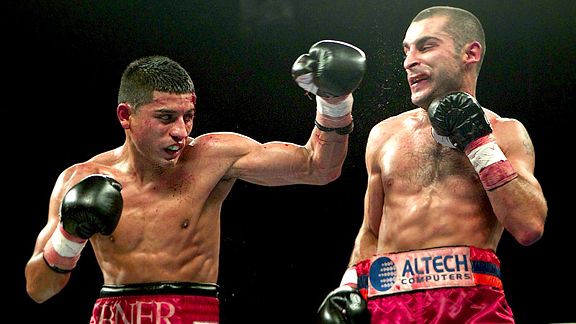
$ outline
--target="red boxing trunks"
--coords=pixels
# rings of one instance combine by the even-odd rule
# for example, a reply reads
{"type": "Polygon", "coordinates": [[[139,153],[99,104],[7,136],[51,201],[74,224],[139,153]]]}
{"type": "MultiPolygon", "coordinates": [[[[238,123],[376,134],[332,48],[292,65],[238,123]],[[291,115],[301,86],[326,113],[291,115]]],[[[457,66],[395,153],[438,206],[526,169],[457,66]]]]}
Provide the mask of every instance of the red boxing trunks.
{"type": "Polygon", "coordinates": [[[464,246],[455,246],[386,254],[375,256],[356,265],[358,276],[358,287],[367,300],[373,323],[514,323],[513,314],[506,300],[500,277],[500,263],[494,251],[464,246]]]}
{"type": "Polygon", "coordinates": [[[177,282],[156,282],[154,283],[119,285],[104,285],[94,306],[90,324],[145,324],[149,323],[160,324],[219,324],[219,312],[218,285],[212,284],[177,282]]]}

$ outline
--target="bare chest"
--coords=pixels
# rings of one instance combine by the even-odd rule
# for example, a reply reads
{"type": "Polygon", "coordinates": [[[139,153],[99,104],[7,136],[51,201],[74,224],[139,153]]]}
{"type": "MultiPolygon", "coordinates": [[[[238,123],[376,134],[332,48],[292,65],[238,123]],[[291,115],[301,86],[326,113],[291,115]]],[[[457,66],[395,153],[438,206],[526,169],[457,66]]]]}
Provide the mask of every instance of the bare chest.
{"type": "Polygon", "coordinates": [[[211,195],[216,184],[207,185],[206,181],[202,182],[197,182],[189,180],[167,183],[160,183],[143,186],[128,183],[124,185],[122,192],[124,203],[122,214],[118,225],[111,238],[114,242],[114,247],[124,250],[144,249],[157,250],[178,240],[185,240],[204,230],[207,224],[217,223],[217,214],[211,214],[209,210],[218,210],[211,206],[219,204],[219,198],[211,195]]]}
{"type": "Polygon", "coordinates": [[[122,237],[128,241],[135,240],[144,239],[152,241],[168,235],[172,236],[187,229],[194,220],[199,218],[200,211],[199,207],[203,205],[202,201],[196,199],[196,208],[193,202],[194,198],[186,191],[179,192],[147,190],[138,192],[133,192],[127,190],[124,197],[125,202],[120,222],[116,231],[117,234],[122,234],[122,237]]]}
{"type": "Polygon", "coordinates": [[[461,178],[470,180],[476,176],[475,172],[467,158],[462,152],[438,145],[431,136],[429,127],[409,132],[401,132],[392,137],[383,145],[379,159],[381,174],[384,186],[402,185],[408,188],[420,188],[440,183],[457,178],[461,178]]]}

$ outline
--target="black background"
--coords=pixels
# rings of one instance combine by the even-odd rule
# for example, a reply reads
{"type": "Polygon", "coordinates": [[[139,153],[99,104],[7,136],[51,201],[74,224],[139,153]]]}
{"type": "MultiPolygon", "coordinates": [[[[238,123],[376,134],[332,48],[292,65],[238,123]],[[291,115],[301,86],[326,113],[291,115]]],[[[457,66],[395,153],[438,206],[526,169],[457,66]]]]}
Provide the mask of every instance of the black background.
{"type": "Polygon", "coordinates": [[[476,93],[480,103],[502,115],[519,119],[528,128],[536,149],[536,173],[550,205],[544,238],[530,247],[520,246],[506,232],[499,246],[506,292],[519,324],[576,321],[574,307],[575,275],[569,263],[574,262],[573,210],[570,201],[574,193],[572,104],[575,98],[575,1],[455,1],[329,0],[309,1],[286,0],[188,1],[8,1],[8,10],[3,10],[2,87],[4,197],[5,237],[5,278],[9,286],[6,298],[15,300],[16,323],[88,323],[93,303],[103,280],[90,248],[86,248],[69,284],[62,292],[43,304],[35,304],[25,293],[24,267],[32,252],[36,236],[45,223],[49,194],[58,175],[65,167],[122,144],[124,137],[115,115],[116,99],[121,72],[129,62],[144,55],[163,54],[177,60],[190,72],[197,88],[198,110],[193,136],[212,131],[235,131],[262,141],[280,140],[303,144],[312,130],[315,105],[291,79],[290,68],[294,60],[319,39],[339,39],[356,45],[366,51],[369,71],[355,95],[354,117],[356,124],[341,178],[325,187],[299,185],[269,188],[238,182],[223,206],[221,263],[220,272],[222,323],[310,323],[324,296],[338,284],[346,266],[361,219],[366,178],[363,153],[370,128],[384,118],[412,108],[402,63],[401,41],[414,14],[431,5],[448,4],[471,10],[483,22],[487,36],[487,53],[476,93]]]}

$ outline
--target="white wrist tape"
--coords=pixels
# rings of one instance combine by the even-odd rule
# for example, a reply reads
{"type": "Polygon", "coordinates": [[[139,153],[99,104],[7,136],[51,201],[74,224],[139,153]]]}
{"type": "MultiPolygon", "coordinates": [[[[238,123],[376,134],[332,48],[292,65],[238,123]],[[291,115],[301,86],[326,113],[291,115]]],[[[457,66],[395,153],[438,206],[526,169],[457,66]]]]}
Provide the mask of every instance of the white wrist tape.
{"type": "Polygon", "coordinates": [[[357,272],[355,267],[351,267],[346,270],[346,271],[343,276],[341,281],[340,286],[349,285],[357,286],[358,280],[357,272]]]}
{"type": "Polygon", "coordinates": [[[496,142],[492,135],[488,135],[475,140],[469,144],[465,151],[476,172],[479,174],[481,182],[486,190],[491,190],[499,187],[517,177],[517,173],[496,142]]]}
{"type": "Polygon", "coordinates": [[[70,236],[66,233],[61,224],[60,223],[58,227],[52,236],[51,239],[54,249],[60,256],[67,257],[74,257],[80,254],[85,245],[88,240],[81,240],[84,242],[76,242],[72,240],[70,236]]]}
{"type": "Polygon", "coordinates": [[[341,117],[351,113],[354,99],[352,95],[348,95],[348,97],[342,101],[336,104],[331,104],[327,102],[320,96],[316,96],[317,107],[317,111],[321,114],[326,115],[332,117],[341,117]]]}
{"type": "Polygon", "coordinates": [[[56,267],[62,270],[69,270],[74,268],[80,256],[82,250],[86,244],[87,240],[76,238],[65,232],[60,222],[58,226],[44,248],[43,254],[46,261],[50,266],[56,267]]]}
{"type": "Polygon", "coordinates": [[[490,141],[486,143],[481,145],[470,151],[467,155],[472,164],[477,172],[479,172],[483,169],[499,161],[503,161],[507,160],[507,159],[496,142],[494,141],[490,141]]]}

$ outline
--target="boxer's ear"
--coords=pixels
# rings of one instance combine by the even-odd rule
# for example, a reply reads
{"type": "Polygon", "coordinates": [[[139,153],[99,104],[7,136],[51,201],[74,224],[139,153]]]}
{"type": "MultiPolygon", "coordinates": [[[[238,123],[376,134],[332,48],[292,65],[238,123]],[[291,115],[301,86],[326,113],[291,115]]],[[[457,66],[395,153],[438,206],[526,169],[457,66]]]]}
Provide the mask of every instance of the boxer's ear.
{"type": "Polygon", "coordinates": [[[132,113],[132,109],[129,104],[125,103],[120,103],[117,107],[117,116],[119,121],[120,121],[122,128],[127,129],[129,128],[130,124],[129,117],[130,117],[132,113]]]}

